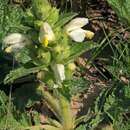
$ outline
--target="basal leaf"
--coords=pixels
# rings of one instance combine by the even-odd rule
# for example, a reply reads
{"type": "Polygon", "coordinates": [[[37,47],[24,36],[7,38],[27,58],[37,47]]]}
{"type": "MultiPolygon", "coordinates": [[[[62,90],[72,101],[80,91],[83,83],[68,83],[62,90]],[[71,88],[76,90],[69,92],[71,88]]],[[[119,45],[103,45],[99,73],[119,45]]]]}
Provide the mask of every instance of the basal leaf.
{"type": "Polygon", "coordinates": [[[7,130],[5,129],[12,130],[17,130],[23,128],[25,126],[30,126],[31,124],[30,117],[31,116],[27,115],[27,113],[19,113],[18,110],[17,112],[15,106],[14,105],[9,99],[6,94],[2,91],[0,91],[0,129],[3,130],[7,130]]]}
{"type": "Polygon", "coordinates": [[[17,130],[24,129],[24,127],[27,127],[32,125],[31,122],[30,116],[25,113],[17,113],[15,109],[14,108],[14,112],[15,113],[11,112],[7,114],[7,111],[6,114],[1,117],[1,114],[0,117],[0,129],[3,130],[8,130],[6,129],[11,130],[17,130]]]}
{"type": "Polygon", "coordinates": [[[5,116],[2,117],[2,120],[0,120],[0,129],[4,130],[8,129],[9,130],[17,130],[23,127],[21,125],[18,121],[17,123],[17,121],[13,116],[11,113],[10,116],[5,115],[5,116]]]}

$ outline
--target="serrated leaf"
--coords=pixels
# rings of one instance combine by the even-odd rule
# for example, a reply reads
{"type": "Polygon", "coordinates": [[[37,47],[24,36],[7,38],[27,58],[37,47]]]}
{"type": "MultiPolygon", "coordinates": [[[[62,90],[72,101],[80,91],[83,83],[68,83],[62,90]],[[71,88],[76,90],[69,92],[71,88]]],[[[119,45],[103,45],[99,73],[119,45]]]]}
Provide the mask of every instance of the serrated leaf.
{"type": "Polygon", "coordinates": [[[5,130],[3,129],[16,130],[23,128],[24,126],[28,126],[32,124],[30,123],[29,122],[30,117],[26,115],[28,114],[24,113],[20,113],[17,111],[16,110],[14,105],[9,99],[3,91],[0,91],[0,129],[5,130]]]}
{"type": "Polygon", "coordinates": [[[5,115],[5,114],[7,111],[7,107],[6,106],[8,101],[8,97],[6,95],[3,91],[0,91],[0,119],[1,117],[1,116],[5,115]]]}
{"type": "Polygon", "coordinates": [[[4,118],[3,116],[1,121],[0,119],[0,129],[4,130],[7,129],[12,130],[10,129],[14,130],[17,130],[21,128],[23,128],[19,122],[17,122],[17,121],[13,116],[11,113],[10,116],[5,115],[4,118]]]}
{"type": "Polygon", "coordinates": [[[110,4],[117,14],[123,21],[124,22],[130,25],[130,0],[107,0],[109,4],[110,4]]]}
{"type": "Polygon", "coordinates": [[[49,15],[47,19],[47,22],[51,25],[55,24],[58,20],[59,18],[59,10],[57,8],[53,7],[54,8],[50,8],[52,9],[48,11],[50,11],[49,15]]]}
{"type": "Polygon", "coordinates": [[[8,0],[0,0],[0,17],[1,15],[0,22],[0,31],[1,29],[0,34],[0,42],[4,36],[8,34],[6,33],[9,33],[19,31],[21,30],[21,22],[20,24],[23,13],[23,10],[19,7],[13,6],[8,4],[8,0]]]}
{"type": "Polygon", "coordinates": [[[90,82],[82,77],[78,79],[76,78],[71,79],[73,80],[65,80],[63,83],[63,89],[64,90],[60,91],[63,95],[69,99],[70,99],[72,95],[76,95],[78,91],[80,93],[87,89],[87,86],[89,86],[90,82]]]}
{"type": "Polygon", "coordinates": [[[15,80],[22,77],[29,75],[29,74],[38,72],[44,70],[46,70],[46,67],[44,65],[42,66],[30,68],[25,68],[23,67],[10,71],[9,75],[8,73],[4,80],[4,84],[6,84],[14,82],[14,80],[15,80]]]}
{"type": "Polygon", "coordinates": [[[46,0],[36,0],[38,1],[33,0],[32,3],[32,9],[33,13],[35,16],[37,18],[42,21],[47,21],[48,23],[52,25],[58,21],[59,15],[59,10],[56,8],[55,7],[51,7],[50,3],[46,0]]]}
{"type": "Polygon", "coordinates": [[[73,46],[71,46],[70,50],[70,54],[69,58],[67,58],[64,62],[64,63],[68,63],[69,61],[73,60],[79,56],[83,53],[90,50],[95,48],[99,46],[93,42],[84,42],[86,43],[75,44],[74,42],[73,46]]]}
{"type": "Polygon", "coordinates": [[[65,25],[67,23],[77,15],[77,13],[63,13],[62,15],[61,13],[59,20],[54,26],[54,28],[61,27],[65,25]]]}
{"type": "Polygon", "coordinates": [[[15,57],[18,62],[25,64],[30,61],[31,61],[31,57],[29,55],[29,50],[26,48],[25,48],[21,50],[17,53],[16,53],[15,57]]]}
{"type": "Polygon", "coordinates": [[[47,18],[49,14],[46,12],[50,12],[49,11],[51,7],[48,1],[46,0],[32,0],[32,11],[36,18],[43,21],[47,18]]]}
{"type": "Polygon", "coordinates": [[[16,115],[16,111],[15,109],[15,114],[13,113],[9,113],[7,116],[7,112],[4,116],[0,117],[0,129],[4,130],[8,129],[9,130],[17,130],[24,129],[24,127],[27,127],[32,125],[31,122],[29,115],[28,117],[26,113],[20,113],[16,115]]]}

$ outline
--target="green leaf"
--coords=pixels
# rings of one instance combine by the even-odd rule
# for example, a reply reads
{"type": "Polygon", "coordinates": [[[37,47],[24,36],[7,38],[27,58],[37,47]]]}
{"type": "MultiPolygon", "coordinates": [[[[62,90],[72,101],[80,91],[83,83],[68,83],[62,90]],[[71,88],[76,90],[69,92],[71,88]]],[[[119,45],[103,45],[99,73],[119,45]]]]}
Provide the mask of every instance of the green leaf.
{"type": "Polygon", "coordinates": [[[74,130],[86,130],[86,129],[85,125],[81,125],[74,130]]]}
{"type": "Polygon", "coordinates": [[[61,128],[63,126],[60,124],[61,123],[56,120],[51,118],[48,118],[48,123],[53,126],[61,128]]]}
{"type": "Polygon", "coordinates": [[[18,62],[25,64],[30,61],[31,61],[31,56],[30,58],[29,54],[30,56],[29,51],[27,48],[25,48],[21,50],[17,53],[16,53],[15,57],[18,62]]]}
{"type": "Polygon", "coordinates": [[[63,96],[60,96],[59,98],[59,102],[62,113],[62,121],[63,129],[70,130],[72,130],[74,127],[74,122],[75,118],[72,113],[70,104],[68,100],[63,96]]]}
{"type": "Polygon", "coordinates": [[[8,34],[6,33],[16,32],[21,30],[22,29],[21,26],[21,19],[23,15],[23,10],[19,7],[13,6],[8,4],[8,0],[0,0],[0,17],[1,15],[0,22],[0,31],[1,29],[0,34],[0,42],[4,36],[8,34]]]}
{"type": "Polygon", "coordinates": [[[31,120],[30,116],[27,115],[27,113],[22,113],[17,110],[16,109],[14,105],[6,95],[3,91],[0,91],[0,129],[4,130],[6,129],[11,130],[15,130],[22,129],[25,125],[26,127],[31,125],[31,121],[30,118],[31,120]]]}
{"type": "Polygon", "coordinates": [[[4,115],[5,115],[7,111],[7,107],[6,107],[8,99],[8,98],[4,92],[2,91],[0,91],[0,118],[4,115]]]}
{"type": "Polygon", "coordinates": [[[49,14],[48,19],[47,17],[47,22],[52,25],[56,23],[58,21],[59,17],[59,10],[57,8],[53,7],[54,8],[50,8],[52,9],[48,11],[50,11],[49,14]]]}
{"type": "Polygon", "coordinates": [[[29,116],[25,113],[17,113],[15,109],[14,113],[15,112],[15,114],[13,113],[8,113],[7,115],[7,112],[4,116],[0,117],[0,128],[3,130],[7,130],[5,129],[12,130],[17,130],[24,129],[24,127],[32,126],[31,125],[31,123],[30,116],[29,116]]]}
{"type": "Polygon", "coordinates": [[[50,6],[49,2],[46,0],[32,0],[32,11],[36,18],[43,21],[48,17],[48,14],[51,7],[50,6]]]}
{"type": "Polygon", "coordinates": [[[6,84],[11,83],[15,80],[22,77],[29,75],[29,74],[38,72],[43,70],[47,70],[46,69],[44,65],[42,66],[30,68],[25,68],[23,67],[10,71],[10,73],[5,77],[4,82],[6,84]]]}
{"type": "Polygon", "coordinates": [[[52,25],[58,21],[59,17],[59,10],[57,8],[53,7],[51,7],[50,3],[46,0],[36,0],[38,1],[33,0],[32,3],[32,9],[33,13],[37,19],[42,20],[40,21],[45,21],[52,25]]]}
{"type": "Polygon", "coordinates": [[[79,56],[83,53],[90,50],[95,48],[99,46],[93,42],[84,42],[86,43],[82,43],[76,44],[74,43],[70,49],[70,55],[64,62],[65,64],[72,60],[73,60],[79,56]]]}
{"type": "Polygon", "coordinates": [[[71,80],[65,80],[63,83],[63,89],[60,90],[60,91],[63,95],[69,99],[73,96],[71,95],[76,95],[78,91],[80,93],[87,89],[87,88],[90,84],[90,82],[82,77],[80,78],[74,78],[71,80]]]}
{"type": "Polygon", "coordinates": [[[107,0],[109,4],[110,4],[117,14],[121,19],[122,20],[124,21],[122,22],[129,24],[130,26],[130,0],[107,0]]]}
{"type": "Polygon", "coordinates": [[[18,120],[16,121],[20,123],[22,127],[25,127],[33,125],[32,124],[31,119],[31,115],[30,114],[26,112],[22,113],[23,112],[18,113],[17,114],[15,109],[14,114],[15,112],[14,116],[15,114],[15,119],[18,120]]]}
{"type": "Polygon", "coordinates": [[[13,116],[11,113],[8,117],[6,114],[3,118],[2,116],[2,120],[0,120],[0,128],[4,130],[7,129],[12,130],[10,129],[14,130],[17,130],[23,127],[21,125],[18,121],[17,123],[17,121],[13,116]]]}
{"type": "Polygon", "coordinates": [[[104,118],[102,114],[100,113],[96,113],[98,114],[94,117],[96,118],[93,118],[89,124],[90,125],[92,130],[96,128],[103,120],[104,118]]]}
{"type": "Polygon", "coordinates": [[[77,15],[77,13],[71,13],[73,12],[69,13],[65,13],[61,14],[59,20],[58,21],[54,26],[54,28],[61,27],[65,25],[67,23],[77,15]]]}
{"type": "Polygon", "coordinates": [[[59,103],[57,98],[56,98],[47,91],[43,89],[45,88],[42,88],[45,86],[40,86],[37,88],[37,92],[43,96],[44,96],[44,98],[48,105],[51,110],[59,120],[61,119],[62,115],[59,103]]]}

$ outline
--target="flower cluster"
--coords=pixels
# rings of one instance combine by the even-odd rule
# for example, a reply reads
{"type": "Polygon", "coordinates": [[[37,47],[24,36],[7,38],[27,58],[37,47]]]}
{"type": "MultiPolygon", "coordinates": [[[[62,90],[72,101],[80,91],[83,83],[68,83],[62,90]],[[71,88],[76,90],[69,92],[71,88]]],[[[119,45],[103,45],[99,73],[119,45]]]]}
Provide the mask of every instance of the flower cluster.
{"type": "MultiPolygon", "coordinates": [[[[74,19],[67,24],[64,28],[66,34],[71,38],[72,38],[73,41],[78,42],[83,42],[85,38],[90,39],[92,39],[94,35],[94,33],[88,30],[85,30],[81,28],[86,25],[87,23],[88,25],[88,19],[86,18],[76,18],[74,19]]],[[[51,27],[48,23],[44,22],[41,27],[40,29],[39,38],[39,42],[45,47],[47,47],[49,43],[50,43],[56,40],[55,34],[54,33],[51,27]]],[[[63,81],[65,78],[65,74],[64,65],[62,64],[56,64],[53,66],[53,70],[55,74],[55,76],[58,82],[59,81],[63,81]]],[[[71,70],[74,70],[75,66],[71,64],[70,63],[69,68],[71,68],[71,70]]]]}
{"type": "MultiPolygon", "coordinates": [[[[88,19],[86,18],[76,18],[74,19],[66,25],[64,31],[65,29],[65,34],[66,32],[69,37],[70,35],[70,38],[76,42],[83,42],[85,38],[90,39],[92,39],[94,35],[94,33],[88,30],[85,30],[81,28],[86,25],[87,23],[88,25],[88,19]]],[[[44,44],[44,47],[47,47],[49,42],[50,42],[55,40],[55,36],[53,31],[51,27],[48,23],[44,22],[46,23],[43,23],[40,29],[39,40],[40,44],[41,42],[43,46],[44,44]]]]}
{"type": "MultiPolygon", "coordinates": [[[[76,67],[73,61],[68,63],[65,66],[64,60],[68,58],[70,53],[70,49],[71,47],[68,43],[72,41],[76,42],[78,45],[86,39],[90,40],[94,37],[94,33],[92,31],[83,29],[83,27],[89,23],[89,22],[88,18],[82,18],[78,17],[71,20],[67,23],[63,24],[63,26],[58,27],[55,29],[53,25],[58,21],[59,15],[59,11],[55,8],[50,7],[46,0],[47,7],[46,5],[46,9],[44,8],[43,7],[45,3],[43,1],[39,0],[38,1],[34,1],[32,12],[33,14],[27,13],[29,14],[28,18],[30,18],[29,23],[34,23],[34,24],[30,26],[33,26],[33,30],[38,33],[37,37],[35,40],[31,39],[26,35],[19,33],[14,33],[10,34],[3,39],[4,49],[6,53],[10,53],[12,52],[15,54],[19,53],[19,51],[23,49],[27,46],[32,46],[35,42],[37,47],[35,48],[36,52],[36,56],[37,57],[33,57],[31,61],[36,65],[38,65],[38,63],[46,64],[50,67],[47,67],[52,70],[56,81],[58,83],[60,83],[68,77],[65,70],[69,70],[69,72],[73,72],[74,71],[76,67]],[[38,28],[36,30],[35,26],[36,22],[38,24],[38,28]],[[32,22],[30,22],[30,19],[34,20],[34,16],[36,20],[32,22]],[[50,11],[49,15],[46,14],[46,11],[50,11]],[[40,58],[40,62],[36,62],[39,60],[40,58]],[[41,8],[38,7],[40,6],[41,8]]],[[[32,37],[32,35],[29,36],[32,37]]]]}

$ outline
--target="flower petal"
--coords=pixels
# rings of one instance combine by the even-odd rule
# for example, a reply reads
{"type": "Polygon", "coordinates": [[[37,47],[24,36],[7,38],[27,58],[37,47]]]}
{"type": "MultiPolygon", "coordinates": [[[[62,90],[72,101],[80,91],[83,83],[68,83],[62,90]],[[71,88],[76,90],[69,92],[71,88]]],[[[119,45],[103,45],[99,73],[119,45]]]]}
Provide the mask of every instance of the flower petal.
{"type": "Polygon", "coordinates": [[[55,77],[58,83],[59,82],[60,82],[66,79],[65,78],[64,65],[62,64],[56,64],[52,66],[55,76],[55,77]]]}
{"type": "Polygon", "coordinates": [[[21,44],[30,44],[30,42],[28,38],[24,35],[19,33],[13,33],[11,34],[10,34],[3,39],[3,43],[7,45],[19,44],[23,43],[21,44]]]}
{"type": "Polygon", "coordinates": [[[32,43],[30,39],[25,35],[18,33],[14,33],[10,34],[3,39],[4,48],[2,49],[6,48],[5,51],[8,52],[12,52],[10,51],[15,52],[20,50],[18,49],[21,49],[27,45],[28,45],[32,43]]]}
{"type": "Polygon", "coordinates": [[[7,53],[11,53],[12,51],[12,47],[8,47],[6,48],[5,49],[6,54],[7,53]]]}
{"type": "Polygon", "coordinates": [[[65,27],[65,28],[67,32],[72,31],[74,30],[82,27],[89,23],[89,22],[88,18],[76,18],[74,19],[68,23],[65,27]]]}
{"type": "Polygon", "coordinates": [[[86,31],[80,28],[78,29],[77,29],[67,34],[73,39],[71,40],[74,40],[76,42],[83,42],[85,38],[85,33],[86,31]]]}
{"type": "Polygon", "coordinates": [[[55,40],[55,36],[50,25],[46,22],[44,23],[43,23],[40,29],[39,38],[40,43],[42,43],[45,35],[48,35],[48,41],[52,41],[55,40]]]}
{"type": "Polygon", "coordinates": [[[94,32],[87,30],[86,29],[86,34],[85,32],[86,38],[91,40],[94,36],[95,35],[94,32]]]}

